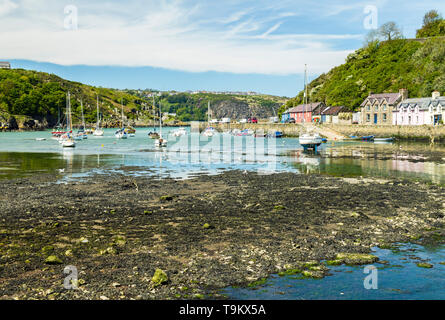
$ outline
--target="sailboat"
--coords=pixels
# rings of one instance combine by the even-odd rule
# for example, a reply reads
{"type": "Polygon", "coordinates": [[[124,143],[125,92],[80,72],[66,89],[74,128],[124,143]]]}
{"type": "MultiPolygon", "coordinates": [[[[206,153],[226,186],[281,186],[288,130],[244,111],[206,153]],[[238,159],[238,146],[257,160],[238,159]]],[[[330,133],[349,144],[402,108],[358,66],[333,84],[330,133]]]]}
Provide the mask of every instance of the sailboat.
{"type": "MultiPolygon", "coordinates": [[[[300,134],[299,141],[300,145],[306,150],[308,149],[312,149],[316,150],[318,146],[320,146],[323,142],[322,138],[319,134],[315,133],[315,134],[307,132],[301,135],[300,134]]],[[[307,65],[305,65],[305,80],[304,103],[304,107],[305,109],[308,103],[307,84],[307,65]]],[[[304,108],[303,117],[303,124],[305,121],[305,110],[304,108]]]]}
{"type": "Polygon", "coordinates": [[[115,136],[116,138],[121,139],[127,139],[128,137],[128,136],[125,130],[124,123],[123,105],[123,102],[121,102],[122,110],[122,128],[116,131],[115,136]]]}
{"type": "Polygon", "coordinates": [[[99,98],[97,94],[97,122],[96,127],[93,133],[94,136],[102,136],[104,135],[104,131],[100,128],[100,120],[99,103],[99,98]]]}
{"type": "Polygon", "coordinates": [[[208,103],[208,127],[204,130],[203,135],[209,137],[213,137],[216,133],[216,132],[215,128],[211,127],[210,124],[210,100],[208,103]]]}
{"type": "Polygon", "coordinates": [[[156,131],[155,116],[155,99],[153,94],[153,124],[154,130],[153,132],[149,132],[148,136],[152,139],[159,139],[160,136],[159,135],[156,131]]]}
{"type": "Polygon", "coordinates": [[[155,140],[155,146],[158,147],[167,147],[167,143],[168,141],[163,138],[162,135],[162,117],[161,106],[159,106],[159,123],[160,125],[159,138],[155,140]]]}
{"type": "Polygon", "coordinates": [[[57,140],[61,137],[60,136],[66,133],[66,131],[64,131],[61,120],[61,116],[60,105],[58,108],[58,120],[56,126],[51,133],[52,133],[52,138],[57,140]]]}
{"type": "Polygon", "coordinates": [[[82,126],[78,131],[76,135],[74,137],[75,140],[81,140],[89,138],[87,136],[87,135],[85,131],[85,122],[83,108],[83,102],[81,99],[81,112],[82,122],[82,126]]]}
{"type": "Polygon", "coordinates": [[[75,143],[74,139],[72,135],[72,126],[71,109],[70,98],[70,94],[68,91],[67,96],[67,113],[66,117],[67,121],[67,132],[59,138],[59,141],[64,148],[73,148],[75,147],[75,143]]]}

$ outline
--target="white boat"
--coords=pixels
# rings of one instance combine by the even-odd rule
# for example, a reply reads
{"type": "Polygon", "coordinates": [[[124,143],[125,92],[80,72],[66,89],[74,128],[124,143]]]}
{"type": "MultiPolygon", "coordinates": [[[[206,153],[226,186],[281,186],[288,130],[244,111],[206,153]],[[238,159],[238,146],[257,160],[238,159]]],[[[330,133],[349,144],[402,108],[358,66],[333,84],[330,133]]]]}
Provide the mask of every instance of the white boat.
{"type": "Polygon", "coordinates": [[[115,132],[115,137],[118,139],[127,139],[128,137],[128,135],[124,126],[124,120],[123,107],[123,103],[121,103],[122,107],[122,129],[120,129],[115,132]]]}
{"type": "Polygon", "coordinates": [[[126,139],[128,138],[128,134],[125,132],[125,128],[124,128],[117,130],[115,133],[115,137],[118,139],[126,139]]]}
{"type": "Polygon", "coordinates": [[[202,134],[207,137],[212,137],[217,133],[215,129],[216,128],[210,127],[209,127],[205,129],[202,134]]]}
{"type": "Polygon", "coordinates": [[[75,140],[71,137],[68,138],[63,140],[61,144],[62,144],[62,147],[67,148],[74,148],[75,146],[75,140]]]}
{"type": "Polygon", "coordinates": [[[302,134],[299,138],[299,141],[300,145],[306,148],[317,147],[321,145],[323,141],[321,136],[317,134],[305,133],[306,134],[302,134]]]}
{"type": "Polygon", "coordinates": [[[205,136],[208,137],[212,137],[217,134],[217,131],[209,124],[211,123],[210,116],[210,100],[208,103],[208,127],[201,133],[205,136]]]}
{"type": "Polygon", "coordinates": [[[79,140],[87,139],[88,137],[85,131],[85,126],[86,128],[85,122],[83,108],[83,102],[81,99],[81,110],[82,124],[82,128],[79,130],[78,131],[76,137],[78,137],[79,140]]]}
{"type": "Polygon", "coordinates": [[[173,136],[178,137],[182,136],[187,135],[187,132],[185,128],[182,127],[178,129],[173,131],[172,134],[173,136]]]}
{"type": "Polygon", "coordinates": [[[67,121],[67,133],[63,135],[59,138],[59,143],[65,148],[74,148],[76,144],[73,136],[72,135],[72,126],[71,109],[70,98],[70,94],[68,91],[67,96],[67,113],[66,117],[67,121]]]}
{"type": "Polygon", "coordinates": [[[100,120],[99,103],[99,98],[97,94],[97,122],[96,127],[93,133],[94,136],[104,136],[104,132],[100,127],[100,120]]]}
{"type": "Polygon", "coordinates": [[[394,141],[396,139],[392,138],[374,138],[374,143],[389,143],[394,141]]]}
{"type": "MultiPolygon", "coordinates": [[[[312,149],[317,150],[317,147],[321,145],[323,142],[323,138],[319,135],[320,134],[307,132],[300,135],[299,140],[300,145],[306,150],[308,149],[312,149]]],[[[305,80],[304,86],[305,84],[304,93],[304,104],[306,105],[308,104],[307,81],[307,65],[305,65],[305,76],[304,80],[305,80]]],[[[304,123],[305,116],[305,112],[303,112],[303,121],[304,123]]]]}
{"type": "Polygon", "coordinates": [[[159,127],[160,129],[159,134],[159,138],[156,139],[154,143],[155,147],[161,148],[163,147],[167,147],[168,140],[167,142],[167,140],[163,138],[162,133],[162,117],[161,106],[159,106],[159,127]]]}

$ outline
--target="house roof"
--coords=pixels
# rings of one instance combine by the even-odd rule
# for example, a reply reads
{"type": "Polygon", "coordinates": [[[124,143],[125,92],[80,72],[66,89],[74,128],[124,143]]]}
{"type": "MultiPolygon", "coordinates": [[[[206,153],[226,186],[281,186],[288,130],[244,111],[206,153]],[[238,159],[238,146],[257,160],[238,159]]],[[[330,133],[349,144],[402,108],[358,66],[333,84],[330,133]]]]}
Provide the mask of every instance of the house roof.
{"type": "Polygon", "coordinates": [[[324,103],[320,102],[315,102],[317,103],[306,104],[302,104],[288,110],[290,114],[291,113],[296,113],[311,112],[315,111],[318,108],[324,106],[324,103]]]}
{"type": "Polygon", "coordinates": [[[428,110],[430,106],[436,107],[440,104],[441,106],[445,106],[445,97],[439,97],[435,99],[431,98],[433,97],[430,97],[426,98],[413,98],[404,100],[396,106],[396,111],[400,110],[400,108],[409,108],[407,107],[414,108],[419,107],[419,110],[428,110]]]}
{"type": "Polygon", "coordinates": [[[385,99],[388,104],[393,105],[398,102],[398,100],[403,96],[399,93],[382,93],[378,94],[372,94],[367,97],[360,106],[363,107],[367,104],[368,100],[372,105],[376,100],[379,104],[382,103],[385,99]]]}
{"type": "Polygon", "coordinates": [[[337,106],[335,107],[328,107],[324,108],[322,112],[320,113],[323,115],[331,115],[335,116],[339,114],[344,108],[344,106],[337,106]]]}

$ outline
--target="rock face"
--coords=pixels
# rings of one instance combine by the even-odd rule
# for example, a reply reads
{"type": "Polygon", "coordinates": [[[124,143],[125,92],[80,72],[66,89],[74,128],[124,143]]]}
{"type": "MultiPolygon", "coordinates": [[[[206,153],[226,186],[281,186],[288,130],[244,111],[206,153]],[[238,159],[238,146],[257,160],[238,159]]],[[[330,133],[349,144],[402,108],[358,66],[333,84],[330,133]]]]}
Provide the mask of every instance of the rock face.
{"type": "Polygon", "coordinates": [[[270,107],[264,106],[257,104],[250,104],[244,101],[233,99],[229,100],[224,100],[217,103],[211,106],[211,117],[219,119],[225,118],[229,118],[233,120],[240,119],[244,119],[250,117],[256,117],[260,119],[266,119],[274,116],[280,106],[281,105],[277,103],[270,107]]]}

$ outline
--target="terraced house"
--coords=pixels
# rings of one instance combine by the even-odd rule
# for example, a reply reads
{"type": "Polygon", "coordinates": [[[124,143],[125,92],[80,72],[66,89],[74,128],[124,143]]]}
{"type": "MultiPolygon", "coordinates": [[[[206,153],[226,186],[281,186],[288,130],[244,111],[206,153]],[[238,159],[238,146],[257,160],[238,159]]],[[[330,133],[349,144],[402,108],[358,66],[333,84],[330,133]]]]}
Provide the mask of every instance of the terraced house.
{"type": "Polygon", "coordinates": [[[404,89],[400,89],[399,93],[382,93],[376,94],[370,93],[368,97],[364,101],[361,105],[361,124],[378,125],[393,125],[393,111],[400,102],[408,98],[408,90],[404,89]]]}
{"type": "Polygon", "coordinates": [[[441,97],[439,91],[434,91],[431,97],[425,98],[415,98],[403,100],[393,111],[393,125],[433,125],[442,124],[445,118],[445,97],[441,97]]]}

